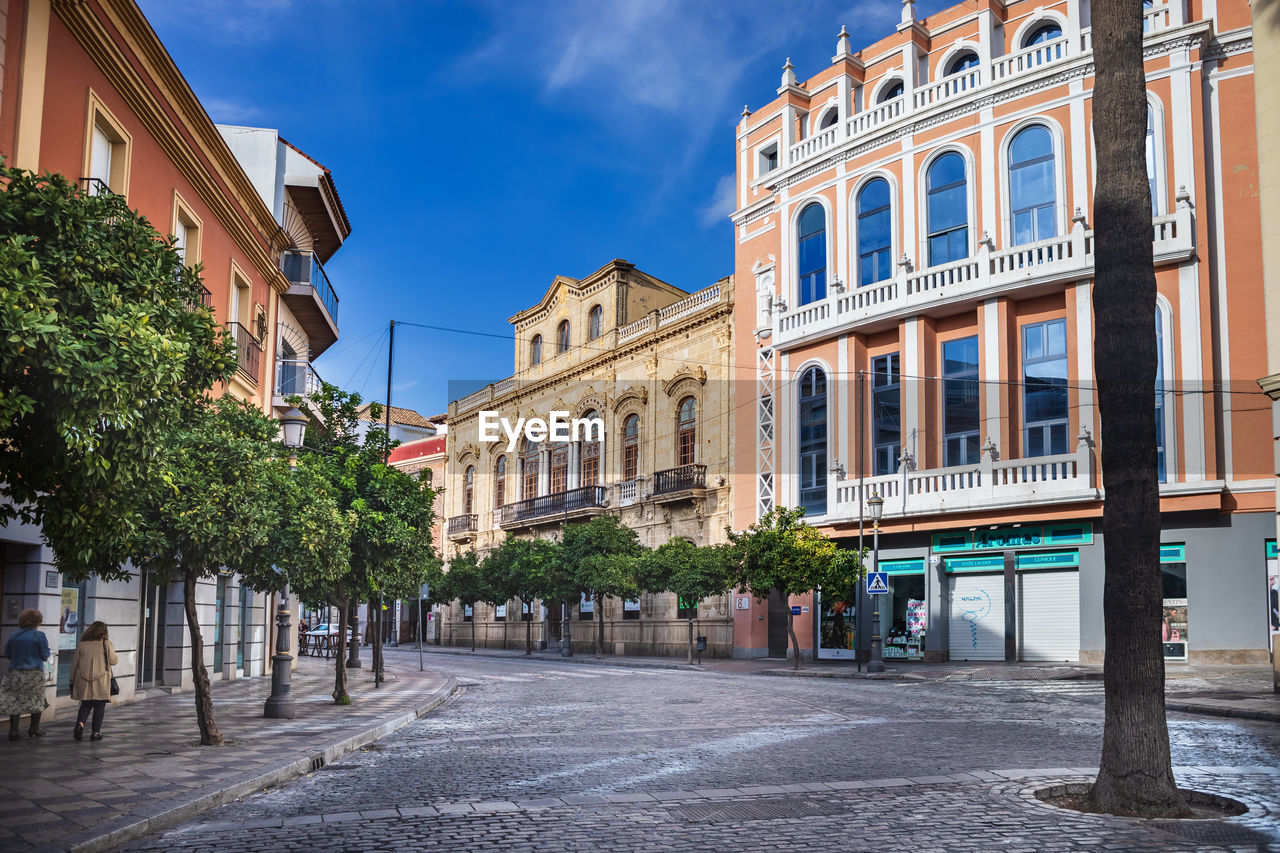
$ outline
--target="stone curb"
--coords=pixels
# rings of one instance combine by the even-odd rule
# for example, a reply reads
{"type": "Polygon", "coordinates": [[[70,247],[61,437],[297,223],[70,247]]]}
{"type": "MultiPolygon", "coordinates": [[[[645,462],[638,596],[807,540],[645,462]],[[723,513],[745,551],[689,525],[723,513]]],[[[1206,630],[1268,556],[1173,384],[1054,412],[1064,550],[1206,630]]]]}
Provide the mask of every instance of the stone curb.
{"type": "Polygon", "coordinates": [[[142,809],[63,839],[64,849],[73,853],[96,853],[180,823],[206,811],[260,789],[278,785],[293,778],[310,772],[344,755],[390,734],[430,712],[447,700],[459,689],[457,680],[451,677],[415,708],[400,714],[370,728],[333,742],[309,756],[260,773],[224,782],[222,787],[175,806],[165,802],[153,804],[154,814],[145,814],[149,809],[142,809]],[[146,815],[140,819],[136,816],[140,812],[146,815]]]}
{"type": "Polygon", "coordinates": [[[1205,715],[1276,722],[1280,722],[1280,711],[1271,711],[1232,707],[1222,707],[1191,702],[1176,701],[1165,701],[1166,709],[1176,711],[1205,715]]]}
{"type": "MultiPolygon", "coordinates": [[[[572,657],[551,657],[534,654],[529,656],[496,650],[478,649],[473,653],[468,649],[461,649],[457,651],[446,651],[439,648],[427,648],[423,650],[426,655],[436,654],[451,657],[483,657],[516,661],[533,661],[546,664],[566,664],[608,666],[623,668],[640,668],[708,672],[707,668],[689,664],[630,659],[607,655],[600,659],[581,655],[577,653],[572,657]]],[[[405,651],[414,654],[418,653],[416,647],[401,646],[405,651]]]]}
{"type": "Polygon", "coordinates": [[[926,681],[931,679],[913,678],[909,674],[893,672],[874,673],[850,671],[797,670],[785,668],[761,670],[754,674],[767,676],[813,678],[842,679],[855,679],[900,681],[909,679],[926,681]]]}

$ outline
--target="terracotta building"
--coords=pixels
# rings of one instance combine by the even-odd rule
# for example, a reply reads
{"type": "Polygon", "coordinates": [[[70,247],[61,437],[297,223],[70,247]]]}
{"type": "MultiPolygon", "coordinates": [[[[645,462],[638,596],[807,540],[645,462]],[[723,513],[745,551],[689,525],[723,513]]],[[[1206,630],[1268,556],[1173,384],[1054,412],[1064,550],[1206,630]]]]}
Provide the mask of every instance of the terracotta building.
{"type": "MultiPolygon", "coordinates": [[[[894,35],[862,46],[841,31],[830,64],[798,75],[789,60],[768,103],[744,112],[737,133],[735,369],[740,383],[752,383],[759,404],[736,409],[737,450],[734,525],[745,526],[773,505],[806,506],[809,519],[849,547],[872,546],[869,498],[884,499],[879,568],[889,573],[890,593],[877,598],[891,658],[1099,661],[1103,656],[1102,594],[1104,531],[1092,339],[1093,62],[1088,0],[971,0],[919,21],[909,0],[894,35]]],[[[1266,565],[1275,548],[1270,412],[1254,381],[1266,372],[1250,10],[1245,0],[1148,2],[1144,11],[1152,245],[1159,295],[1151,309],[1161,371],[1151,395],[1159,430],[1166,659],[1221,663],[1267,661],[1266,565]]],[[[859,602],[827,601],[815,594],[795,600],[805,647],[820,657],[852,657],[868,646],[870,620],[852,618],[859,602]]],[[[748,656],[782,653],[782,600],[735,611],[735,653],[748,656]]]]}

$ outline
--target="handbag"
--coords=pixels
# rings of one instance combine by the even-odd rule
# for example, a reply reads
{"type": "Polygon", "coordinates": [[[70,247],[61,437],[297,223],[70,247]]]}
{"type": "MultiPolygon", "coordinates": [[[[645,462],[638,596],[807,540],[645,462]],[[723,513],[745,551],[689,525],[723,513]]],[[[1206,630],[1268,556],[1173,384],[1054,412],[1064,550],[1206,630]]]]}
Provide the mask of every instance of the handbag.
{"type": "Polygon", "coordinates": [[[109,663],[109,659],[105,640],[102,641],[104,657],[104,663],[110,676],[110,695],[113,696],[120,694],[120,689],[117,680],[111,672],[109,663]]]}

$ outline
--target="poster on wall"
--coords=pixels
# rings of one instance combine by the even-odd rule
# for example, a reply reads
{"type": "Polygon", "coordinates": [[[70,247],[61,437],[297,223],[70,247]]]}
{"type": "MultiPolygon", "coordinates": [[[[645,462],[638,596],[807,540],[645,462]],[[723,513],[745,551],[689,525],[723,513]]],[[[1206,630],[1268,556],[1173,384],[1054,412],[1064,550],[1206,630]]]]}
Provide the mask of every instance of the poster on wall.
{"type": "Polygon", "coordinates": [[[1163,612],[1161,630],[1164,655],[1165,659],[1186,661],[1187,657],[1188,629],[1188,600],[1184,598],[1165,598],[1163,602],[1163,612]]]}
{"type": "Polygon", "coordinates": [[[1280,632],[1280,559],[1278,559],[1276,541],[1268,540],[1266,544],[1266,564],[1268,580],[1267,597],[1269,632],[1274,653],[1277,632],[1280,632]]]}
{"type": "Polygon", "coordinates": [[[584,594],[580,594],[580,598],[579,613],[594,613],[594,600],[589,598],[584,594]]]}
{"type": "Polygon", "coordinates": [[[927,624],[927,612],[925,600],[909,599],[907,604],[906,617],[906,627],[909,635],[918,636],[925,633],[927,624]]]}
{"type": "Polygon", "coordinates": [[[79,629],[79,589],[75,587],[63,587],[61,591],[61,611],[58,644],[58,651],[75,650],[79,629]]]}

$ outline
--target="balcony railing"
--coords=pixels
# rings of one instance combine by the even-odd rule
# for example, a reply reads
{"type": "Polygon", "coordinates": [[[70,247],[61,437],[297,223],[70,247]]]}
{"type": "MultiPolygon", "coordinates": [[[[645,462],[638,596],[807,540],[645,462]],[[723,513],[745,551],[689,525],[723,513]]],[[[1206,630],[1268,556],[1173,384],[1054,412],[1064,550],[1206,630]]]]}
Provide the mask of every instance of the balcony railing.
{"type": "Polygon", "coordinates": [[[478,516],[475,514],[464,514],[466,515],[457,516],[450,518],[447,523],[447,534],[452,537],[457,536],[463,536],[476,533],[477,527],[477,520],[478,516]]]}
{"type": "Polygon", "coordinates": [[[285,252],[281,258],[281,267],[286,277],[291,283],[308,284],[315,290],[321,302],[329,314],[330,319],[336,324],[338,320],[338,298],[334,289],[329,281],[322,265],[313,253],[285,252]]]}
{"type": "MultiPolygon", "coordinates": [[[[1094,233],[1079,223],[1066,235],[995,251],[983,243],[975,256],[954,262],[910,272],[903,266],[894,278],[841,293],[830,293],[826,298],[779,314],[775,318],[774,338],[779,346],[827,334],[846,327],[914,313],[931,306],[980,298],[994,293],[1091,277],[1094,264],[1094,233]]],[[[1188,206],[1152,220],[1153,254],[1156,263],[1184,261],[1195,255],[1195,231],[1193,211],[1188,206]]]]}
{"type": "Polygon", "coordinates": [[[300,396],[306,398],[321,391],[323,382],[309,361],[298,359],[277,359],[275,381],[273,392],[276,396],[300,396]]]}
{"type": "Polygon", "coordinates": [[[617,486],[618,490],[618,506],[629,506],[635,503],[640,499],[641,495],[640,488],[642,482],[638,479],[634,479],[619,483],[617,486]]]}
{"type": "Polygon", "coordinates": [[[669,469],[654,473],[652,495],[657,495],[673,493],[693,489],[704,489],[705,485],[706,466],[701,464],[690,464],[669,469]]]}
{"type": "Polygon", "coordinates": [[[112,192],[109,186],[103,179],[88,177],[81,177],[78,181],[84,192],[88,195],[94,196],[112,192]]]}
{"type": "Polygon", "coordinates": [[[499,525],[508,525],[549,516],[605,507],[607,503],[607,489],[603,486],[589,486],[563,492],[545,495],[508,504],[494,511],[499,525]]]}
{"type": "Polygon", "coordinates": [[[863,518],[871,518],[865,500],[877,493],[884,501],[883,510],[885,517],[921,515],[945,511],[962,512],[1020,505],[1031,502],[1044,503],[1093,500],[1099,498],[1094,451],[1091,437],[1086,433],[1078,438],[1075,453],[1001,461],[991,449],[985,450],[979,464],[920,470],[904,469],[894,474],[864,478],[861,487],[857,480],[847,480],[837,484],[835,510],[828,513],[828,522],[834,518],[857,519],[861,508],[863,518]]]}
{"type": "Polygon", "coordinates": [[[228,325],[236,344],[238,368],[256,383],[259,379],[262,353],[262,346],[260,341],[243,325],[233,322],[228,325]]]}

